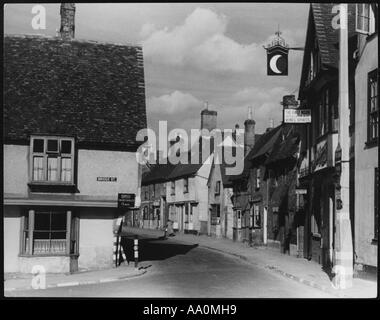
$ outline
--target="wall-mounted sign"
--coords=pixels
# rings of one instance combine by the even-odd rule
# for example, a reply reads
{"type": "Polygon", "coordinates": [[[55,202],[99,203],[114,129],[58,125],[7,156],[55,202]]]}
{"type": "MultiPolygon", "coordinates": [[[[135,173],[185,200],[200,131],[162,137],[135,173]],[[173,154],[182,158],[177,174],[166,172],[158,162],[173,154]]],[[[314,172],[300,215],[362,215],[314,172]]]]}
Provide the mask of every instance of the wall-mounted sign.
{"type": "Polygon", "coordinates": [[[295,189],[295,193],[298,194],[307,194],[307,189],[295,189]]]}
{"type": "Polygon", "coordinates": [[[127,193],[119,193],[118,196],[118,208],[129,208],[134,207],[135,201],[135,194],[127,193]]]}
{"type": "Polygon", "coordinates": [[[284,109],[284,123],[311,123],[311,110],[309,109],[284,109]]]}
{"type": "Polygon", "coordinates": [[[97,177],[97,181],[100,182],[117,182],[117,177],[97,177]]]}

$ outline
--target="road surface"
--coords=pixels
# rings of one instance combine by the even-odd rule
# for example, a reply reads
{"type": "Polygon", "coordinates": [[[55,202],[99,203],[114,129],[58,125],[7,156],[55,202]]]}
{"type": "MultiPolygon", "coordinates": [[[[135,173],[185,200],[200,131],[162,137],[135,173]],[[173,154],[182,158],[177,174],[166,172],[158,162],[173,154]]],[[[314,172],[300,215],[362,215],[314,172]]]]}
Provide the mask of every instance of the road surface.
{"type": "MultiPolygon", "coordinates": [[[[140,241],[140,255],[141,261],[139,266],[147,269],[147,273],[139,277],[116,282],[92,285],[11,292],[7,296],[50,297],[120,297],[201,298],[334,298],[323,292],[299,283],[272,272],[252,265],[237,258],[194,245],[185,244],[177,241],[173,238],[169,240],[162,240],[155,238],[146,238],[140,241]]],[[[132,251],[128,251],[127,255],[132,256],[132,251]]]]}

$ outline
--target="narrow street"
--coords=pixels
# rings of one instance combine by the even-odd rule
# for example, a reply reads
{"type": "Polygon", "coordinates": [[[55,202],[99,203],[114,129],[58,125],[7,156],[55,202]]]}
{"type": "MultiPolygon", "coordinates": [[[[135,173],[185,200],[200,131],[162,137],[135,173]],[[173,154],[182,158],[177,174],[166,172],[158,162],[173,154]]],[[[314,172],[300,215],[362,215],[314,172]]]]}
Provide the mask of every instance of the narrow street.
{"type": "Polygon", "coordinates": [[[323,292],[295,282],[273,273],[251,265],[236,258],[193,245],[185,245],[174,239],[162,240],[151,238],[146,238],[140,241],[141,259],[140,266],[146,268],[148,272],[144,275],[136,278],[117,282],[94,285],[56,288],[41,290],[11,292],[9,296],[52,297],[132,297],[197,298],[320,298],[334,298],[323,292]]]}

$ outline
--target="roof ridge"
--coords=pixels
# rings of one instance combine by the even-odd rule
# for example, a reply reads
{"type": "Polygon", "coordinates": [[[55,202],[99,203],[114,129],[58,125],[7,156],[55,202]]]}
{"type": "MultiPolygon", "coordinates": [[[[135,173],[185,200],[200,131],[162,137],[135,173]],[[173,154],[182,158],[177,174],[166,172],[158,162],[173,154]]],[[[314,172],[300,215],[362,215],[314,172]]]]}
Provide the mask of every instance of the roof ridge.
{"type": "Polygon", "coordinates": [[[71,42],[86,43],[90,43],[102,45],[109,45],[120,46],[133,47],[137,48],[140,52],[141,55],[142,53],[142,44],[122,43],[114,42],[97,40],[87,39],[77,38],[66,40],[63,39],[57,36],[54,36],[42,34],[4,34],[4,39],[5,37],[12,38],[10,37],[19,38],[38,38],[50,40],[60,40],[60,41],[69,43],[71,42]]]}

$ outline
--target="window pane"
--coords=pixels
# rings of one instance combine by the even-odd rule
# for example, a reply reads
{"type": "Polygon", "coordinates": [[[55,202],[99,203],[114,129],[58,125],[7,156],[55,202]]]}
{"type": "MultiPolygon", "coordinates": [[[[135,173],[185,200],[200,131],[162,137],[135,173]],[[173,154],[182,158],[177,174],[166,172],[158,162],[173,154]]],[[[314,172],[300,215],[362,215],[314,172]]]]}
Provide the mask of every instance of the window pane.
{"type": "Polygon", "coordinates": [[[37,181],[44,180],[43,169],[43,157],[33,157],[33,180],[37,181]]]}
{"type": "MultiPolygon", "coordinates": [[[[50,232],[34,232],[33,236],[35,240],[36,239],[49,239],[50,235],[50,232]]],[[[34,247],[35,252],[37,251],[36,248],[36,243],[35,245],[35,249],[34,247]]],[[[39,249],[38,251],[40,251],[39,249]]],[[[44,251],[46,251],[45,249],[44,251]]]]}
{"type": "MultiPolygon", "coordinates": [[[[51,235],[51,239],[66,239],[66,232],[52,232],[51,235]]],[[[59,250],[54,250],[57,251],[61,251],[59,250]]]]}
{"type": "Polygon", "coordinates": [[[43,153],[44,151],[44,140],[42,139],[34,139],[33,142],[33,152],[39,153],[43,153]]]}
{"type": "Polygon", "coordinates": [[[50,229],[50,214],[48,213],[35,213],[35,216],[34,229],[40,231],[49,231],[50,229]]]}
{"type": "Polygon", "coordinates": [[[47,151],[50,152],[58,152],[58,140],[54,139],[55,140],[49,139],[48,138],[47,145],[47,151]]]}
{"type": "Polygon", "coordinates": [[[61,153],[71,154],[71,141],[69,140],[62,140],[61,143],[61,153]]]}
{"type": "Polygon", "coordinates": [[[58,177],[57,173],[58,171],[58,158],[53,157],[49,157],[48,160],[48,180],[51,181],[56,181],[58,177]]]}
{"type": "Polygon", "coordinates": [[[72,172],[71,165],[72,167],[71,158],[62,158],[61,167],[61,181],[68,182],[70,182],[72,179],[72,172]]]}
{"type": "Polygon", "coordinates": [[[66,213],[62,212],[63,213],[52,213],[51,216],[51,230],[58,230],[63,231],[61,230],[66,230],[66,213]]]}

